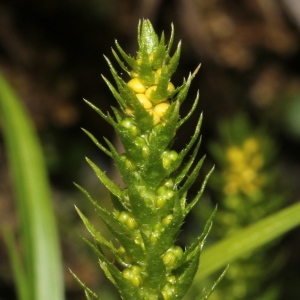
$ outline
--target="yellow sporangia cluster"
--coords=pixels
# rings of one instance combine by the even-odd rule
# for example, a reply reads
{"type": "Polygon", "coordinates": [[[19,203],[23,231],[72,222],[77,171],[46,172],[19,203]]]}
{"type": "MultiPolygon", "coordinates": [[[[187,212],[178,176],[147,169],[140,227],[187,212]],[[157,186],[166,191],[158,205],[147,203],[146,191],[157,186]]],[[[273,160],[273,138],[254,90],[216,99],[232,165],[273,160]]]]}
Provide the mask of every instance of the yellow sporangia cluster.
{"type": "MultiPolygon", "coordinates": [[[[162,69],[158,68],[153,70],[155,79],[153,84],[147,85],[143,83],[138,76],[138,73],[134,71],[131,72],[132,79],[128,81],[127,85],[133,90],[137,98],[142,105],[149,114],[153,116],[153,126],[161,122],[164,115],[170,105],[168,98],[152,101],[154,100],[152,94],[157,88],[157,84],[158,84],[162,69]]],[[[175,89],[174,85],[170,82],[168,82],[167,90],[167,94],[170,95],[175,89]]],[[[134,113],[130,107],[126,107],[126,114],[131,117],[134,113]]],[[[151,61],[151,56],[149,58],[151,61]]]]}
{"type": "Polygon", "coordinates": [[[226,195],[233,195],[237,194],[241,192],[249,195],[253,193],[259,189],[264,183],[265,179],[263,174],[261,174],[261,170],[264,164],[264,159],[262,154],[261,154],[259,142],[256,138],[248,138],[240,147],[236,146],[231,146],[227,149],[225,154],[228,166],[223,173],[224,181],[225,181],[223,190],[226,195]]]}

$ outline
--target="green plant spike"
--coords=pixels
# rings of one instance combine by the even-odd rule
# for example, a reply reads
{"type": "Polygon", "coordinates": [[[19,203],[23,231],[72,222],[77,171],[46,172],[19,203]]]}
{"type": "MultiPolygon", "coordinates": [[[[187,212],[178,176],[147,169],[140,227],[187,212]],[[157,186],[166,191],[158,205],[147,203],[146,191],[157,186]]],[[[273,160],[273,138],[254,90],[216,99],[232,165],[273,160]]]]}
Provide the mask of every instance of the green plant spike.
{"type": "Polygon", "coordinates": [[[17,210],[20,221],[20,237],[23,253],[22,258],[18,253],[14,239],[10,230],[6,231],[6,240],[8,247],[16,283],[17,292],[19,300],[60,300],[64,299],[63,276],[60,248],[54,211],[50,195],[50,188],[46,172],[45,165],[41,148],[31,120],[20,101],[3,76],[0,73],[0,111],[7,154],[9,160],[15,193],[17,210]]]}
{"type": "MultiPolygon", "coordinates": [[[[131,76],[128,81],[124,81],[119,75],[108,58],[106,59],[116,84],[116,89],[105,77],[104,79],[120,107],[112,109],[115,116],[106,115],[99,109],[87,101],[87,104],[114,128],[124,148],[124,153],[119,153],[106,138],[107,149],[90,132],[84,131],[100,149],[113,159],[127,187],[122,189],[110,180],[92,161],[87,160],[99,179],[111,193],[113,212],[107,211],[94,201],[87,191],[78,186],[95,207],[99,216],[114,236],[113,242],[107,241],[78,209],[77,210],[85,225],[94,238],[94,243],[86,241],[99,258],[100,265],[107,277],[117,288],[122,299],[165,300],[182,299],[191,285],[198,268],[201,251],[212,222],[212,217],[208,220],[201,236],[185,249],[177,245],[176,241],[186,215],[201,197],[197,195],[192,202],[187,200],[187,193],[199,174],[204,158],[194,165],[200,144],[200,130],[202,117],[200,117],[194,136],[185,148],[179,154],[171,148],[177,129],[191,117],[191,113],[180,119],[179,107],[186,97],[191,83],[199,68],[184,81],[182,86],[176,89],[170,80],[180,60],[180,42],[172,56],[170,52],[174,37],[173,25],[170,41],[165,45],[164,33],[159,40],[149,20],[143,20],[138,27],[138,49],[136,58],[127,55],[116,41],[117,52],[113,50],[113,55],[122,70],[131,76]],[[103,248],[110,251],[115,258],[114,263],[104,256],[103,248]],[[192,152],[190,159],[183,166],[183,160],[190,151],[192,152]]],[[[88,299],[100,299],[83,283],[76,277],[85,290],[88,299]]],[[[190,111],[195,111],[199,96],[198,94],[190,111]]],[[[207,177],[200,191],[200,196],[206,183],[207,177]]]]}

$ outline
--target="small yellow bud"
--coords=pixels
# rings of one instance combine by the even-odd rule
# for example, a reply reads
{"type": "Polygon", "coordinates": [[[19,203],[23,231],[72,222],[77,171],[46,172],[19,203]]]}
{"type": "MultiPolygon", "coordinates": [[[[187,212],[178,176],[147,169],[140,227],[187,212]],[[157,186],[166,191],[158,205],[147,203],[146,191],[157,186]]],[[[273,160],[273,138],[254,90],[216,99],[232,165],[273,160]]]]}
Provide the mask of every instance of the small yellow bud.
{"type": "Polygon", "coordinates": [[[158,196],[155,200],[155,205],[159,208],[161,208],[165,206],[166,202],[166,198],[162,197],[163,196],[158,196]]]}
{"type": "Polygon", "coordinates": [[[156,87],[158,86],[154,85],[150,87],[145,91],[145,96],[149,99],[151,100],[151,94],[158,88],[156,87]]]}
{"type": "Polygon", "coordinates": [[[152,52],[151,55],[150,53],[148,57],[150,62],[153,62],[154,58],[154,54],[152,52]]]}
{"type": "Polygon", "coordinates": [[[160,121],[160,117],[155,113],[154,113],[153,109],[151,109],[147,112],[151,113],[149,114],[152,115],[153,119],[153,124],[154,126],[158,124],[160,121]]]}
{"type": "Polygon", "coordinates": [[[138,77],[138,73],[136,71],[132,70],[130,73],[131,77],[134,78],[138,77]]]}
{"type": "Polygon", "coordinates": [[[175,288],[174,287],[171,283],[167,283],[162,289],[162,292],[164,300],[169,300],[174,299],[175,288]]]}
{"type": "Polygon", "coordinates": [[[117,251],[120,256],[122,257],[123,261],[129,264],[132,263],[132,259],[127,255],[125,248],[121,246],[117,251]]]}
{"type": "Polygon", "coordinates": [[[146,110],[150,109],[152,107],[152,103],[151,102],[145,95],[146,94],[138,94],[140,93],[136,94],[136,96],[140,102],[146,110]]]}
{"type": "Polygon", "coordinates": [[[170,82],[169,81],[167,88],[168,95],[170,95],[175,89],[174,85],[170,82]]]}
{"type": "Polygon", "coordinates": [[[173,186],[173,180],[169,178],[170,179],[166,179],[163,183],[163,185],[169,188],[172,188],[173,186]]]}
{"type": "Polygon", "coordinates": [[[134,114],[134,110],[129,107],[126,107],[125,109],[125,113],[129,116],[133,116],[134,114]]]}
{"type": "Polygon", "coordinates": [[[129,217],[126,222],[126,224],[129,229],[133,229],[137,228],[138,225],[136,221],[133,217],[129,217]]]}
{"type": "Polygon", "coordinates": [[[131,135],[134,136],[136,136],[141,133],[140,132],[139,128],[135,125],[132,118],[124,118],[121,123],[122,126],[128,129],[131,135]]]}
{"type": "Polygon", "coordinates": [[[174,215],[170,214],[166,216],[161,220],[161,223],[166,226],[170,224],[172,222],[173,216],[174,215]]]}
{"type": "Polygon", "coordinates": [[[142,59],[140,58],[139,57],[136,61],[137,65],[141,65],[142,59]]]}
{"type": "Polygon", "coordinates": [[[167,277],[167,281],[172,284],[172,285],[176,283],[176,277],[174,275],[170,275],[172,276],[167,277]]]}
{"type": "Polygon", "coordinates": [[[172,249],[173,252],[177,258],[178,259],[179,257],[180,259],[183,254],[183,251],[181,247],[177,246],[174,246],[172,249]]]}
{"type": "Polygon", "coordinates": [[[136,244],[140,246],[142,246],[140,247],[144,250],[145,248],[143,239],[139,230],[134,230],[133,233],[133,239],[136,244]]]}
{"type": "Polygon", "coordinates": [[[162,159],[162,164],[164,168],[164,169],[168,169],[170,167],[171,163],[171,159],[167,156],[163,156],[162,159]]]}
{"type": "Polygon", "coordinates": [[[178,157],[178,153],[176,151],[172,150],[169,152],[169,156],[172,161],[175,161],[178,157]]]}
{"type": "Polygon", "coordinates": [[[171,166],[172,162],[176,160],[178,156],[178,153],[176,151],[172,150],[170,151],[164,151],[162,155],[162,164],[165,169],[167,169],[171,166]]]}
{"type": "Polygon", "coordinates": [[[142,285],[143,281],[140,272],[141,274],[141,268],[137,266],[132,266],[130,267],[125,269],[122,273],[123,277],[130,281],[131,282],[133,286],[138,287],[142,285]]]}
{"type": "Polygon", "coordinates": [[[146,90],[145,86],[144,86],[140,80],[141,79],[135,78],[131,79],[127,84],[135,93],[144,93],[146,90]]]}
{"type": "Polygon", "coordinates": [[[126,168],[127,168],[132,171],[134,171],[138,168],[137,167],[130,159],[126,158],[128,157],[124,154],[121,155],[121,159],[125,164],[126,168]]]}
{"type": "Polygon", "coordinates": [[[123,211],[118,215],[118,220],[123,223],[125,223],[129,217],[129,214],[127,212],[123,211]]]}
{"type": "Polygon", "coordinates": [[[155,73],[155,83],[157,84],[161,75],[162,69],[160,68],[156,70],[155,73]]]}
{"type": "Polygon", "coordinates": [[[150,240],[152,243],[156,243],[157,242],[160,235],[160,232],[156,231],[155,231],[151,233],[150,236],[150,240]]]}
{"type": "Polygon", "coordinates": [[[171,251],[170,251],[166,253],[165,253],[162,258],[164,263],[167,267],[171,267],[175,265],[177,258],[175,254],[171,251]]]}
{"type": "Polygon", "coordinates": [[[153,112],[153,113],[158,115],[161,119],[163,117],[170,105],[170,103],[168,102],[162,102],[158,104],[154,107],[153,112]]]}

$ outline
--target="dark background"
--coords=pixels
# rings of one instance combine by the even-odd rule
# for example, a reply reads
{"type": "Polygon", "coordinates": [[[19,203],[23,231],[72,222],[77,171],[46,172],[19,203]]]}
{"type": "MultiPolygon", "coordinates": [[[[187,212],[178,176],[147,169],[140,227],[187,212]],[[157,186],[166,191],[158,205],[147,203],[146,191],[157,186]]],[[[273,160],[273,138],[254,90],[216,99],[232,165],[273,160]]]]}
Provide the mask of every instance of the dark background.
{"type": "MultiPolygon", "coordinates": [[[[194,80],[189,96],[183,106],[183,112],[188,110],[199,88],[201,95],[200,104],[185,132],[180,132],[176,142],[178,146],[185,144],[193,133],[193,127],[201,111],[204,111],[203,140],[203,152],[207,141],[217,138],[216,128],[219,121],[245,111],[256,126],[265,126],[276,141],[278,150],[278,163],[286,180],[290,198],[287,205],[299,200],[300,156],[300,4],[298,0],[240,0],[213,1],[209,0],[135,0],[52,0],[36,1],[0,0],[0,69],[20,96],[30,113],[41,139],[47,161],[61,236],[65,267],[65,276],[68,299],[84,299],[81,289],[69,273],[69,267],[92,288],[112,297],[94,258],[78,236],[78,232],[85,233],[72,205],[77,204],[94,219],[92,210],[73,185],[74,180],[95,191],[103,203],[108,201],[107,193],[99,184],[84,161],[84,156],[90,157],[115,176],[110,161],[103,156],[81,131],[80,127],[86,128],[99,138],[103,136],[114,139],[113,130],[83,102],[81,98],[86,98],[106,112],[115,102],[101,78],[101,74],[112,79],[102,54],[112,58],[111,49],[116,38],[127,52],[135,56],[138,19],[149,17],[158,33],[164,30],[168,38],[172,21],[175,26],[175,42],[182,40],[183,44],[180,65],[172,80],[175,85],[181,84],[183,79],[202,62],[201,71],[194,80]]],[[[299,228],[286,235],[283,241],[288,249],[289,256],[284,272],[279,275],[287,280],[284,299],[300,299],[298,288],[300,260],[299,228]]],[[[18,223],[16,219],[10,177],[5,156],[2,137],[0,137],[0,226],[9,225],[17,231],[18,223]]],[[[0,232],[0,299],[15,299],[12,277],[2,236],[0,232]]]]}

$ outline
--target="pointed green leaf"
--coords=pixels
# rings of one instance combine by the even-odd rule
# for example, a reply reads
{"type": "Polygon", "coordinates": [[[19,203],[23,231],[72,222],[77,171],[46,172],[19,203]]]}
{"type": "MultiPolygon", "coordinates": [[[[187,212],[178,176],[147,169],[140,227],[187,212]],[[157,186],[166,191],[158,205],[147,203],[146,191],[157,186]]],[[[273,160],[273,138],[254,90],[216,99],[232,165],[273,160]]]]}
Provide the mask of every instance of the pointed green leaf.
{"type": "Polygon", "coordinates": [[[178,65],[181,52],[181,42],[179,42],[175,52],[173,56],[171,58],[168,64],[168,76],[171,77],[176,70],[178,65]]]}
{"type": "Polygon", "coordinates": [[[94,136],[94,135],[90,133],[90,132],[83,128],[82,129],[89,137],[94,143],[97,147],[107,155],[110,157],[112,157],[112,155],[110,151],[109,151],[100,143],[99,142],[94,136]]]}
{"type": "MultiPolygon", "coordinates": [[[[178,169],[180,166],[184,158],[193,146],[196,141],[198,138],[200,133],[200,129],[202,124],[202,115],[201,115],[198,121],[194,134],[191,139],[187,146],[179,153],[178,157],[171,168],[170,169],[170,173],[171,173],[178,169]]],[[[179,182],[177,179],[176,180],[176,182],[179,182]]],[[[181,177],[178,178],[178,179],[179,180],[181,177]]]]}
{"type": "Polygon", "coordinates": [[[85,99],[83,100],[95,111],[106,121],[111,125],[114,127],[118,125],[109,115],[105,115],[101,110],[91,103],[85,99]]]}
{"type": "Polygon", "coordinates": [[[122,109],[124,110],[126,108],[126,104],[124,100],[120,95],[113,85],[111,84],[107,78],[102,75],[102,77],[105,82],[112,93],[114,97],[117,101],[122,109]]]}
{"type": "Polygon", "coordinates": [[[174,271],[174,274],[176,274],[177,280],[176,287],[175,285],[176,290],[175,295],[176,293],[176,298],[174,299],[182,299],[182,298],[186,293],[190,287],[193,281],[195,275],[197,271],[199,264],[199,260],[201,249],[200,250],[200,245],[198,245],[193,252],[193,255],[178,269],[174,271]]]}
{"type": "Polygon", "coordinates": [[[111,242],[108,242],[100,233],[100,232],[95,229],[95,228],[84,215],[75,205],[75,208],[80,217],[84,224],[87,229],[94,238],[99,244],[103,245],[109,249],[113,251],[117,251],[116,250],[111,242]]]}
{"type": "Polygon", "coordinates": [[[130,75],[130,72],[123,62],[121,61],[118,55],[114,50],[113,48],[112,51],[112,52],[115,58],[119,64],[122,69],[129,75],[130,75]]]}
{"type": "MultiPolygon", "coordinates": [[[[177,127],[177,129],[181,127],[191,116],[195,110],[199,101],[199,92],[198,90],[196,97],[190,110],[187,115],[183,118],[179,120],[177,127]]],[[[202,118],[202,113],[200,116],[201,120],[202,118]]]]}
{"type": "Polygon", "coordinates": [[[111,193],[118,197],[121,197],[122,195],[122,191],[120,187],[119,187],[108,178],[105,174],[105,173],[100,170],[97,165],[93,163],[90,159],[86,158],[86,160],[88,163],[92,168],[99,179],[111,193]]]}
{"type": "Polygon", "coordinates": [[[74,273],[69,269],[70,272],[81,286],[82,286],[85,291],[87,298],[88,299],[92,299],[101,300],[101,298],[100,298],[91,290],[86,286],[86,284],[81,281],[78,276],[74,275],[76,274],[74,273]]]}
{"type": "Polygon", "coordinates": [[[209,178],[214,170],[214,166],[210,171],[205,177],[204,181],[203,182],[200,189],[194,199],[188,204],[186,208],[185,213],[187,215],[200,199],[203,193],[209,178]]]}
{"type": "Polygon", "coordinates": [[[197,298],[196,296],[196,300],[207,300],[212,293],[214,291],[218,284],[222,279],[225,275],[229,267],[230,266],[227,266],[218,278],[214,283],[213,285],[208,292],[204,292],[204,293],[202,292],[197,298]]]}
{"type": "Polygon", "coordinates": [[[115,42],[115,44],[118,50],[122,57],[132,69],[136,70],[137,64],[135,59],[128,55],[126,53],[121,47],[118,43],[116,39],[115,42]]]}
{"type": "Polygon", "coordinates": [[[204,155],[202,158],[197,164],[192,172],[188,177],[182,187],[178,190],[179,197],[189,190],[190,188],[193,184],[197,178],[199,174],[201,168],[203,164],[205,157],[204,155]]]}
{"type": "Polygon", "coordinates": [[[180,172],[176,177],[174,181],[174,183],[177,187],[181,182],[186,176],[194,162],[196,157],[198,153],[199,148],[201,143],[201,136],[198,142],[195,147],[191,156],[180,172]]]}
{"type": "Polygon", "coordinates": [[[179,101],[181,103],[186,99],[188,91],[192,81],[196,75],[199,69],[200,69],[200,64],[193,73],[189,75],[189,76],[186,82],[183,87],[178,94],[176,98],[178,102],[179,101]]]}

